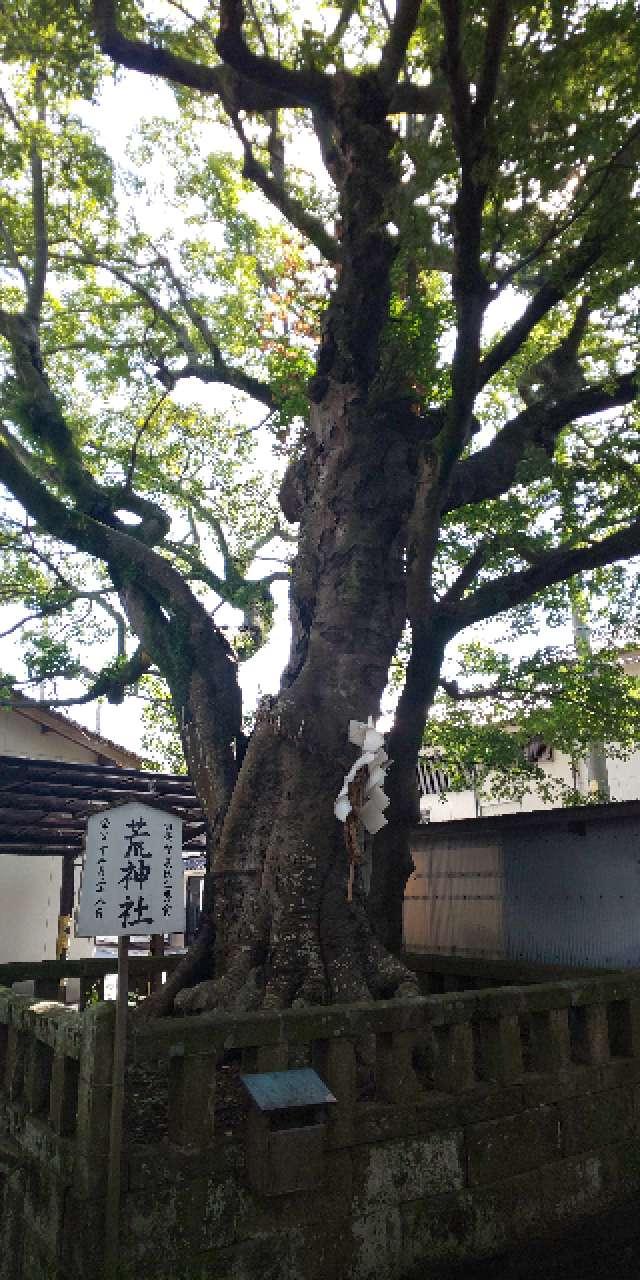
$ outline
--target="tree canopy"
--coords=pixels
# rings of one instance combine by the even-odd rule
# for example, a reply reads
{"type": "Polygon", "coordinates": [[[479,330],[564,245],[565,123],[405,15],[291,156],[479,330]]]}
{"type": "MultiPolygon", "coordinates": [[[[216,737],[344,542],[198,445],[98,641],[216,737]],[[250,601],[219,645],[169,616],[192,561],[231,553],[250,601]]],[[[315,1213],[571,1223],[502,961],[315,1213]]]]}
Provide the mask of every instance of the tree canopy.
{"type": "Polygon", "coordinates": [[[3,371],[0,476],[9,496],[2,527],[3,601],[22,601],[30,618],[27,651],[33,674],[83,674],[64,627],[93,644],[112,634],[113,657],[87,675],[87,693],[116,699],[143,678],[166,681],[188,764],[209,820],[217,933],[217,979],[186,1001],[277,1003],[389,992],[408,979],[379,941],[397,947],[408,832],[416,815],[415,766],[446,647],[460,632],[511,610],[527,628],[533,601],[564,609],[575,575],[596,598],[634,589],[619,564],[640,553],[638,501],[638,190],[640,37],[634,3],[425,0],[314,6],[263,3],[167,4],[20,0],[20,17],[0,16],[3,62],[1,92],[0,307],[3,371]],[[376,838],[370,887],[358,872],[355,898],[346,899],[347,853],[331,807],[350,758],[345,724],[375,714],[403,633],[409,636],[403,684],[390,737],[389,826],[376,838]],[[262,707],[247,742],[236,669],[265,639],[273,618],[272,583],[290,579],[292,642],[278,698],[262,707]],[[152,81],[165,86],[147,117],[131,99],[152,81]],[[218,624],[223,601],[240,610],[243,622],[231,635],[218,624]],[[128,116],[136,130],[124,152],[128,116]]]}

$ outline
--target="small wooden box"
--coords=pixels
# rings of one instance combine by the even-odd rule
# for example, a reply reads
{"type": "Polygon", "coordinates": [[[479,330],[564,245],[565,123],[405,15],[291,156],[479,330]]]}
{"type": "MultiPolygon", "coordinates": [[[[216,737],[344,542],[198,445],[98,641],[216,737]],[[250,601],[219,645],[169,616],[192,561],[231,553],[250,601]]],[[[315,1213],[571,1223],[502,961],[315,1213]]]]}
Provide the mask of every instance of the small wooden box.
{"type": "Polygon", "coordinates": [[[260,1073],[240,1077],[251,1099],[246,1138],[246,1168],[249,1183],[260,1195],[273,1196],[318,1189],[324,1182],[328,1106],[337,1101],[314,1070],[307,1068],[301,1070],[260,1073]]]}

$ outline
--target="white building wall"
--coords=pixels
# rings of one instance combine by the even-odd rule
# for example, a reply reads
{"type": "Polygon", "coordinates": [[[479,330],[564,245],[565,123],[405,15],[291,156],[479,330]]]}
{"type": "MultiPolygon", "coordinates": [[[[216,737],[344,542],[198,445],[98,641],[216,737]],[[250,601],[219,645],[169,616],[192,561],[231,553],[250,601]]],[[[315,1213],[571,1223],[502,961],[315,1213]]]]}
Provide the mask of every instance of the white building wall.
{"type": "MultiPolygon", "coordinates": [[[[562,804],[562,797],[557,795],[547,799],[533,788],[520,799],[492,799],[488,793],[489,788],[485,787],[483,794],[477,796],[472,789],[446,792],[441,795],[421,795],[420,806],[423,821],[435,822],[555,808],[562,804]]],[[[607,768],[612,802],[640,799],[640,751],[636,751],[626,759],[607,757],[607,768]]],[[[560,781],[568,787],[576,786],[577,790],[586,795],[588,791],[588,783],[586,762],[579,761],[574,774],[570,757],[554,750],[553,758],[548,761],[540,761],[540,766],[549,778],[560,781]]]]}
{"type": "Polygon", "coordinates": [[[38,961],[46,959],[55,959],[61,876],[60,858],[55,856],[29,856],[0,855],[0,963],[15,961],[38,961]]]}
{"type": "Polygon", "coordinates": [[[474,792],[470,789],[444,792],[440,795],[436,794],[420,797],[421,820],[435,822],[451,820],[458,820],[477,816],[476,800],[474,792]]]}
{"type": "Polygon", "coordinates": [[[25,715],[13,710],[0,710],[0,754],[19,756],[35,759],[49,759],[80,763],[97,761],[97,753],[86,747],[67,738],[61,733],[48,729],[32,720],[25,715]]]}
{"type": "Polygon", "coordinates": [[[607,759],[607,766],[612,800],[640,799],[640,750],[627,759],[607,759]]]}

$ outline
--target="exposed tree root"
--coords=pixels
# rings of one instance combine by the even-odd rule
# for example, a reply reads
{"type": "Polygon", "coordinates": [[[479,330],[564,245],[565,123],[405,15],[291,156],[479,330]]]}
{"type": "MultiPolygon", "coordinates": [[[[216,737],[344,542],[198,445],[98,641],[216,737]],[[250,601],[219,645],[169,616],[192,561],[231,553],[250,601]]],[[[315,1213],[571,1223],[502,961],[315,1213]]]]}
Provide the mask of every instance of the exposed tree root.
{"type": "Polygon", "coordinates": [[[324,891],[318,923],[305,915],[296,934],[284,929],[284,921],[274,913],[264,962],[256,963],[257,946],[238,946],[223,976],[203,981],[173,994],[175,1011],[186,1015],[215,1009],[233,1012],[243,1012],[260,1009],[276,1009],[314,1004],[356,1002],[399,996],[406,998],[420,995],[415,976],[401,961],[386,950],[373,935],[359,893],[347,904],[343,882],[340,903],[332,902],[332,894],[324,891]]]}
{"type": "Polygon", "coordinates": [[[162,987],[151,995],[138,1006],[137,1012],[138,1016],[151,1017],[161,1017],[171,1014],[176,998],[183,990],[191,988],[211,972],[213,964],[215,929],[213,918],[208,915],[203,916],[198,936],[181,961],[171,973],[162,987]]]}

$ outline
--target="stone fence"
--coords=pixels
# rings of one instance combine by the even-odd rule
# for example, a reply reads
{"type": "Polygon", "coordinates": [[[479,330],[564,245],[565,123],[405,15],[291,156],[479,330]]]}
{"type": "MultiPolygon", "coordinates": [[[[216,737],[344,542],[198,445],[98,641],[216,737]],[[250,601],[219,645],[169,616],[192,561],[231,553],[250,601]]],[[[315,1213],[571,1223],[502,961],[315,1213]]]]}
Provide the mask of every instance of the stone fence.
{"type": "MultiPolygon", "coordinates": [[[[388,1280],[439,1277],[442,1266],[489,1256],[623,1202],[640,1191],[640,976],[613,974],[594,978],[434,995],[408,1001],[240,1015],[206,1015],[145,1023],[130,1019],[122,1231],[122,1280],[388,1280]],[[239,1077],[242,1072],[283,1070],[313,1065],[338,1100],[326,1112],[257,1122],[239,1077]]],[[[0,1280],[99,1279],[102,1258],[113,1017],[112,1005],[98,1005],[78,1014],[6,993],[0,995],[0,1175],[4,1205],[0,1238],[0,1280]]]]}
{"type": "MultiPolygon", "coordinates": [[[[65,989],[69,983],[74,983],[77,989],[76,999],[81,1009],[95,999],[104,999],[106,977],[117,973],[117,954],[110,957],[90,957],[79,959],[10,962],[0,963],[0,987],[29,984],[36,999],[70,1002],[70,994],[65,989]]],[[[170,973],[182,960],[182,953],[173,953],[165,955],[129,954],[128,971],[129,991],[141,996],[149,995],[154,979],[161,982],[163,973],[170,973]]]]}

